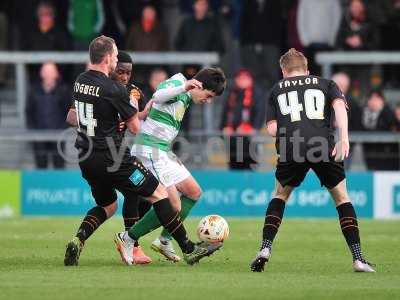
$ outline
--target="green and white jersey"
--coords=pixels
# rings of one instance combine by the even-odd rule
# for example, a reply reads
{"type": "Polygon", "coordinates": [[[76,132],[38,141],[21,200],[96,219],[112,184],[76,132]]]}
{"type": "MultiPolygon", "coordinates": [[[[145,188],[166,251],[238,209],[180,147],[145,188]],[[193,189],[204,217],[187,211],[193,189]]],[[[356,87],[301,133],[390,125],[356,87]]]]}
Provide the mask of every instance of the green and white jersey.
{"type": "MultiPolygon", "coordinates": [[[[136,138],[135,143],[138,146],[146,146],[159,149],[167,152],[171,149],[171,144],[178,134],[184,114],[192,102],[190,93],[186,92],[185,87],[186,78],[180,72],[160,84],[153,96],[154,102],[146,120],[142,123],[140,132],[136,138]]],[[[140,147],[144,149],[148,147],[140,147]]]]}

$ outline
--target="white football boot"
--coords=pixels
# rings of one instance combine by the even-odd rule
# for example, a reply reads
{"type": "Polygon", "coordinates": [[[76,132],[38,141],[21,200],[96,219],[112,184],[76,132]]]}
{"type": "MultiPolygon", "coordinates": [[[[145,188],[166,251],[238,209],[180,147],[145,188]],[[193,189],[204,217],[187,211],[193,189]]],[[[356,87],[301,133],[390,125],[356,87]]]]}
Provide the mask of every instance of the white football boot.
{"type": "Polygon", "coordinates": [[[256,272],[263,272],[264,270],[265,264],[269,261],[271,254],[271,252],[269,248],[263,248],[263,249],[259,251],[256,257],[253,261],[250,266],[251,267],[251,271],[256,272]]]}
{"type": "Polygon", "coordinates": [[[125,264],[130,265],[132,265],[134,260],[133,255],[133,251],[135,243],[135,241],[128,236],[126,232],[120,232],[115,234],[114,241],[119,252],[122,260],[125,264]]]}
{"type": "Polygon", "coordinates": [[[374,266],[370,263],[364,260],[355,260],[352,265],[354,271],[357,272],[377,272],[371,267],[374,266]]]}
{"type": "Polygon", "coordinates": [[[164,239],[160,237],[153,241],[151,245],[151,249],[163,255],[168,260],[175,262],[178,262],[182,259],[176,253],[173,247],[172,241],[168,239],[164,239]]]}

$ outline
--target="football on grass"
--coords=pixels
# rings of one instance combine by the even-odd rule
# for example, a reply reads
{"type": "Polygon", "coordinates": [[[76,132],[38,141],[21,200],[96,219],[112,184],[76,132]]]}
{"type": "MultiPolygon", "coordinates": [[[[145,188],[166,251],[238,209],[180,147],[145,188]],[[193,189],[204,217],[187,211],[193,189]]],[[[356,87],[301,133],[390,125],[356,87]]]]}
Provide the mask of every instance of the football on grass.
{"type": "Polygon", "coordinates": [[[200,240],[211,243],[222,242],[228,238],[229,234],[229,228],[228,224],[224,218],[218,215],[209,215],[201,219],[198,226],[197,231],[198,236],[200,240]]]}

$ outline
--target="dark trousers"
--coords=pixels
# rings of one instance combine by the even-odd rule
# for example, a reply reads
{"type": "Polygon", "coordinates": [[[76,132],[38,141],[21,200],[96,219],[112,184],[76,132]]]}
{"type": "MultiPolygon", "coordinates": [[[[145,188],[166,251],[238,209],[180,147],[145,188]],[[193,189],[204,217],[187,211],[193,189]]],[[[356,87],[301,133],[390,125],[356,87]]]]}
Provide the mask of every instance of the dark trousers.
{"type": "Polygon", "coordinates": [[[368,170],[399,170],[400,168],[399,149],[399,145],[396,143],[364,143],[363,145],[365,162],[368,170]]]}
{"type": "MultiPolygon", "coordinates": [[[[56,142],[34,142],[33,145],[34,155],[35,159],[36,167],[40,169],[47,169],[51,159],[53,162],[54,168],[61,169],[65,167],[65,162],[62,156],[58,153],[57,144],[56,142]]],[[[62,149],[65,146],[62,144],[62,149]]]]}

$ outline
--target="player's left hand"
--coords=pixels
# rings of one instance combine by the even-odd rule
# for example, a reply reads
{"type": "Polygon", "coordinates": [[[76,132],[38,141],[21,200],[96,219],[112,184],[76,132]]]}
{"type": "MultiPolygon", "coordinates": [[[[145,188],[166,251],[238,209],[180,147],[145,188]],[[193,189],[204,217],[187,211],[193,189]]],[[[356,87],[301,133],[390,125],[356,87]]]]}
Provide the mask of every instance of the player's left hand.
{"type": "Polygon", "coordinates": [[[148,115],[153,104],[154,100],[152,98],[145,106],[143,110],[139,114],[139,119],[142,120],[146,119],[146,118],[148,115]]]}
{"type": "Polygon", "coordinates": [[[348,140],[345,140],[337,142],[332,152],[332,156],[335,157],[335,161],[342,161],[346,158],[348,157],[350,148],[348,140]]]}

